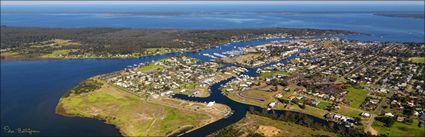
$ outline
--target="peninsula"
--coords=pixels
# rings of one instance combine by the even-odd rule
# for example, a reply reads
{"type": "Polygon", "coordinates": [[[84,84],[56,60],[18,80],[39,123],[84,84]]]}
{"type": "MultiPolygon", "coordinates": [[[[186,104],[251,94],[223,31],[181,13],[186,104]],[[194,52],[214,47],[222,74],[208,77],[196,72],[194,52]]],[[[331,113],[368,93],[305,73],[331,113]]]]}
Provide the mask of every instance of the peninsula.
{"type": "Polygon", "coordinates": [[[328,36],[342,34],[358,34],[353,32],[333,30],[303,29],[269,28],[261,29],[236,29],[214,30],[199,30],[177,29],[140,29],[118,28],[47,28],[25,27],[15,27],[1,26],[1,47],[0,51],[1,59],[70,59],[93,58],[137,58],[143,56],[176,52],[190,52],[217,46],[224,43],[249,40],[254,39],[276,37],[299,37],[328,36]]]}
{"type": "MultiPolygon", "coordinates": [[[[240,122],[211,134],[211,136],[219,136],[228,133],[247,136],[255,135],[266,136],[282,135],[284,125],[278,126],[271,121],[276,120],[286,125],[294,125],[306,130],[317,129],[312,135],[325,135],[334,136],[338,134],[360,136],[384,135],[395,136],[410,134],[417,136],[425,133],[421,128],[425,124],[421,117],[425,116],[422,108],[424,99],[423,92],[425,86],[423,77],[425,68],[424,60],[425,50],[423,43],[395,43],[363,42],[330,37],[312,38],[326,34],[300,36],[280,33],[260,36],[278,37],[290,37],[292,40],[275,40],[260,44],[241,47],[219,52],[201,54],[196,52],[192,52],[148,62],[135,64],[119,71],[92,77],[82,82],[64,95],[59,101],[56,110],[59,115],[95,118],[117,127],[124,136],[174,136],[194,132],[229,117],[244,118],[240,122]],[[243,110],[228,101],[222,101],[223,97],[240,104],[243,110]],[[328,124],[320,124],[312,119],[324,121],[328,124]],[[336,124],[340,128],[335,129],[330,123],[336,124]],[[350,132],[339,132],[346,129],[350,132]],[[284,115],[280,112],[290,113],[284,115]],[[304,39],[292,39],[298,37],[304,39]],[[243,125],[253,125],[248,127],[243,125]]],[[[64,47],[83,44],[76,41],[57,39],[50,41],[64,47]]],[[[302,132],[293,132],[294,135],[307,135],[302,132]]],[[[206,46],[197,50],[210,47],[206,46]]],[[[190,46],[186,48],[193,50],[190,46]]]]}
{"type": "Polygon", "coordinates": [[[116,126],[124,136],[167,136],[176,135],[190,131],[203,126],[207,124],[223,118],[230,113],[230,108],[224,105],[213,102],[192,102],[171,98],[172,95],[178,93],[199,96],[208,96],[207,86],[241,72],[243,70],[228,70],[220,69],[220,65],[216,63],[201,63],[195,59],[184,56],[168,58],[147,64],[136,64],[124,70],[107,74],[96,76],[82,82],[64,95],[62,97],[57,105],[56,112],[61,115],[93,118],[104,120],[108,123],[116,126]]]}

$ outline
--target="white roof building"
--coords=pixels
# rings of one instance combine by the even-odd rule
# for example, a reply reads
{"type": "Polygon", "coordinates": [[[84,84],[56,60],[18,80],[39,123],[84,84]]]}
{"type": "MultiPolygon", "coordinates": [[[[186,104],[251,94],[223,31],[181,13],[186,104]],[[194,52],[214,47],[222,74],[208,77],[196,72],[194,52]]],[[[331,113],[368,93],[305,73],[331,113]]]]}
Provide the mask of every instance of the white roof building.
{"type": "Polygon", "coordinates": [[[207,104],[208,107],[212,107],[215,103],[215,101],[212,101],[207,104]]]}
{"type": "Polygon", "coordinates": [[[393,117],[395,116],[391,113],[390,112],[383,114],[388,117],[393,117]]]}

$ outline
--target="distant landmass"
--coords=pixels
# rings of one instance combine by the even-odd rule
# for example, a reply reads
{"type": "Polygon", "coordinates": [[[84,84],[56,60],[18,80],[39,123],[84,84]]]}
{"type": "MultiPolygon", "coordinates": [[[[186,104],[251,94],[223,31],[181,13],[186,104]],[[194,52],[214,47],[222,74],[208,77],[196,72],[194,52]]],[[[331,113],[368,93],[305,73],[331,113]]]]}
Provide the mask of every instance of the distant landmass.
{"type": "Polygon", "coordinates": [[[273,37],[277,36],[292,37],[321,36],[327,35],[350,34],[359,34],[354,32],[335,30],[303,29],[277,28],[237,29],[213,30],[168,29],[142,29],[120,28],[51,28],[25,27],[15,27],[1,26],[1,59],[64,58],[117,58],[138,57],[147,55],[185,51],[194,51],[207,48],[234,41],[240,41],[258,38],[273,37]]]}
{"type": "MultiPolygon", "coordinates": [[[[65,14],[96,14],[106,16],[175,16],[196,15],[221,15],[242,14],[239,12],[224,12],[226,11],[218,12],[44,12],[24,11],[2,11],[2,14],[58,14],[56,15],[65,14]]],[[[425,14],[421,11],[259,11],[254,13],[257,14],[311,14],[337,14],[356,13],[373,14],[379,16],[397,17],[420,18],[425,18],[425,14]]]]}
{"type": "Polygon", "coordinates": [[[425,14],[423,13],[378,13],[374,15],[384,16],[393,17],[399,17],[412,18],[416,18],[425,19],[425,14]]]}

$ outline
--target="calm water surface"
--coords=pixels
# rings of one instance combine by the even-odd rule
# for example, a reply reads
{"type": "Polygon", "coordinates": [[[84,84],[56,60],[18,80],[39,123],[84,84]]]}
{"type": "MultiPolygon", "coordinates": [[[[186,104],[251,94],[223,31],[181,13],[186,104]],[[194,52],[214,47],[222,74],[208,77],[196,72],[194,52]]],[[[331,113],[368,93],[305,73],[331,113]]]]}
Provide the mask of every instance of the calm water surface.
{"type": "Polygon", "coordinates": [[[407,12],[424,13],[424,5],[411,5],[407,4],[403,5],[380,5],[348,4],[326,5],[298,4],[217,4],[197,4],[193,5],[183,4],[178,5],[168,4],[153,5],[145,4],[139,5],[135,5],[29,5],[24,6],[10,5],[6,5],[1,7],[1,25],[16,26],[59,27],[71,28],[86,27],[119,27],[142,28],[175,28],[198,29],[248,28],[268,28],[273,27],[296,28],[339,29],[372,34],[372,37],[352,37],[355,39],[366,39],[376,41],[410,41],[424,42],[424,19],[392,17],[378,16],[373,14],[377,12],[407,12]],[[165,13],[158,15],[142,15],[139,13],[165,13]],[[115,13],[131,13],[133,14],[121,15],[115,13]],[[166,13],[182,13],[178,15],[171,15],[166,13]],[[326,13],[314,13],[314,11],[320,11],[326,13]],[[268,12],[272,14],[260,14],[264,12],[268,12]]]}
{"type": "MultiPolygon", "coordinates": [[[[201,51],[198,53],[178,53],[145,57],[137,59],[90,59],[68,60],[51,60],[29,61],[1,61],[1,123],[2,127],[7,126],[14,129],[19,128],[30,128],[41,132],[33,135],[42,136],[67,135],[80,136],[84,135],[89,136],[97,135],[102,136],[119,136],[117,129],[98,120],[82,118],[72,118],[60,116],[54,113],[56,105],[62,95],[81,81],[93,76],[120,70],[130,65],[143,62],[148,62],[181,54],[200,59],[204,61],[209,61],[209,58],[200,54],[206,53],[213,54],[211,53],[233,50],[236,48],[265,43],[277,40],[287,40],[280,38],[273,39],[262,39],[243,42],[237,42],[221,46],[221,48],[212,48],[201,51]]],[[[240,104],[225,98],[216,92],[220,84],[216,84],[212,95],[208,100],[226,101],[220,103],[228,103],[233,109],[238,108],[234,115],[228,119],[217,122],[209,126],[214,128],[202,128],[193,134],[202,135],[232,123],[241,118],[246,112],[248,105],[237,107],[240,104]]],[[[251,69],[245,74],[255,75],[255,69],[251,69]]],[[[16,135],[14,134],[6,134],[2,131],[2,135],[16,135]]],[[[192,100],[197,99],[185,98],[192,100]]],[[[227,81],[223,81],[222,84],[227,81]]]]}
{"type": "MultiPolygon", "coordinates": [[[[60,97],[71,88],[83,80],[95,75],[107,73],[119,70],[129,65],[141,62],[146,62],[176,55],[174,53],[169,55],[161,55],[136,59],[95,59],[73,60],[53,60],[31,61],[1,61],[1,125],[3,129],[6,126],[14,129],[21,128],[30,128],[41,132],[33,135],[42,136],[50,136],[61,135],[80,136],[84,135],[89,136],[119,136],[118,130],[112,126],[104,124],[103,122],[92,119],[76,118],[69,118],[61,116],[55,114],[55,107],[58,102],[60,97]]],[[[20,135],[18,134],[5,134],[2,129],[1,135],[20,135]]]]}

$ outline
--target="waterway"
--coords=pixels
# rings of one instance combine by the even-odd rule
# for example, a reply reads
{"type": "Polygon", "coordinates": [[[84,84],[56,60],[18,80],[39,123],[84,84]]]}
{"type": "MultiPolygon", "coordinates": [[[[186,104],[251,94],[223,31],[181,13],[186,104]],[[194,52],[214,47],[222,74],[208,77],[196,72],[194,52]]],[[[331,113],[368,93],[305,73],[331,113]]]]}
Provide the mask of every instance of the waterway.
{"type": "Polygon", "coordinates": [[[369,37],[359,36],[352,37],[352,39],[362,40],[366,39],[374,41],[392,41],[415,42],[424,42],[425,33],[424,32],[425,20],[420,18],[412,18],[390,17],[376,15],[376,13],[383,12],[405,12],[424,13],[424,5],[423,4],[288,4],[282,3],[270,4],[201,4],[127,4],[116,5],[110,4],[88,5],[79,4],[15,5],[1,5],[1,17],[0,24],[10,26],[20,26],[72,28],[92,27],[159,28],[200,29],[252,28],[273,28],[277,27],[288,28],[306,28],[346,30],[356,32],[371,34],[369,37]]]}
{"type": "MultiPolygon", "coordinates": [[[[385,41],[424,42],[424,19],[377,16],[374,11],[407,11],[424,12],[423,4],[404,5],[390,4],[359,5],[347,4],[326,5],[280,4],[244,5],[234,4],[214,4],[182,5],[178,4],[152,5],[147,4],[143,5],[51,5],[2,5],[0,25],[15,26],[56,27],[67,28],[94,27],[164,28],[197,29],[250,28],[261,28],[268,27],[334,29],[347,30],[365,33],[372,35],[359,35],[346,37],[358,40],[385,41]],[[124,12],[131,13],[162,12],[181,12],[186,14],[180,16],[154,15],[145,16],[137,15],[104,14],[124,12]],[[314,13],[314,11],[329,11],[326,13],[314,13]],[[260,12],[273,12],[267,15],[260,12]],[[310,11],[305,13],[298,12],[310,11]]],[[[242,47],[259,44],[281,39],[262,39],[243,42],[237,42],[223,45],[218,48],[207,49],[196,53],[177,53],[144,57],[136,59],[89,59],[67,60],[44,60],[28,61],[16,60],[0,61],[1,71],[1,128],[7,127],[13,130],[20,128],[30,128],[39,132],[31,135],[38,136],[121,136],[116,128],[94,119],[64,117],[55,114],[55,107],[62,95],[81,81],[93,76],[120,70],[132,64],[144,63],[181,54],[207,61],[211,59],[201,54],[207,53],[209,54],[232,50],[242,47]]],[[[235,102],[220,94],[218,88],[232,79],[227,79],[211,86],[211,96],[207,98],[190,98],[176,94],[176,98],[198,101],[214,101],[228,105],[234,110],[234,115],[210,124],[185,135],[204,135],[237,121],[243,117],[250,106],[235,102]]],[[[9,134],[2,131],[0,136],[21,135],[28,135],[16,133],[9,134]]],[[[255,69],[251,69],[244,74],[255,76],[255,69]]]]}
{"type": "MultiPolygon", "coordinates": [[[[60,116],[55,114],[55,107],[62,95],[83,80],[96,75],[108,73],[120,70],[128,66],[139,63],[145,63],[182,54],[205,61],[209,61],[212,59],[202,55],[204,53],[212,54],[258,44],[266,43],[278,40],[288,40],[284,38],[276,38],[272,39],[261,39],[224,44],[216,48],[210,48],[198,52],[182,53],[176,53],[161,55],[148,56],[135,59],[87,59],[65,60],[35,60],[30,61],[20,60],[4,60],[0,61],[1,69],[1,128],[7,127],[16,130],[19,128],[29,128],[40,132],[31,135],[40,136],[63,135],[78,136],[120,136],[118,130],[114,127],[97,120],[84,118],[72,118],[60,116]]],[[[247,106],[237,106],[244,104],[236,103],[216,92],[221,84],[226,83],[229,79],[212,86],[212,93],[210,97],[198,101],[216,100],[218,103],[222,103],[228,105],[235,111],[232,116],[214,123],[208,126],[223,127],[240,119],[245,114],[247,106]]],[[[255,69],[250,69],[244,74],[255,75],[255,69]]],[[[28,135],[26,134],[8,134],[2,131],[0,135],[28,135]]],[[[197,130],[195,133],[199,132],[205,134],[211,132],[201,132],[197,130]]]]}
{"type": "MultiPolygon", "coordinates": [[[[210,92],[211,92],[209,97],[202,98],[200,97],[190,97],[186,95],[178,94],[172,97],[190,101],[199,102],[207,102],[214,101],[218,103],[224,104],[228,106],[232,109],[233,114],[223,119],[217,121],[195,130],[185,134],[182,136],[205,136],[213,132],[226,127],[240,120],[245,117],[245,115],[250,109],[254,109],[255,111],[262,112],[264,108],[252,105],[237,102],[228,98],[227,96],[223,95],[220,89],[221,87],[235,78],[236,77],[232,77],[214,84],[209,88],[210,92]]],[[[305,51],[302,49],[300,53],[299,53],[293,54],[288,57],[278,61],[254,68],[246,68],[249,70],[238,75],[242,75],[257,76],[256,69],[262,68],[279,63],[287,64],[289,59],[297,58],[299,54],[305,51]]],[[[304,115],[316,122],[323,124],[327,124],[327,121],[323,119],[309,115],[304,115]]],[[[291,113],[298,114],[300,113],[290,111],[280,110],[272,110],[267,113],[274,113],[280,115],[286,113],[291,113]]],[[[234,66],[236,65],[230,64],[226,64],[229,66],[234,66]]]]}

